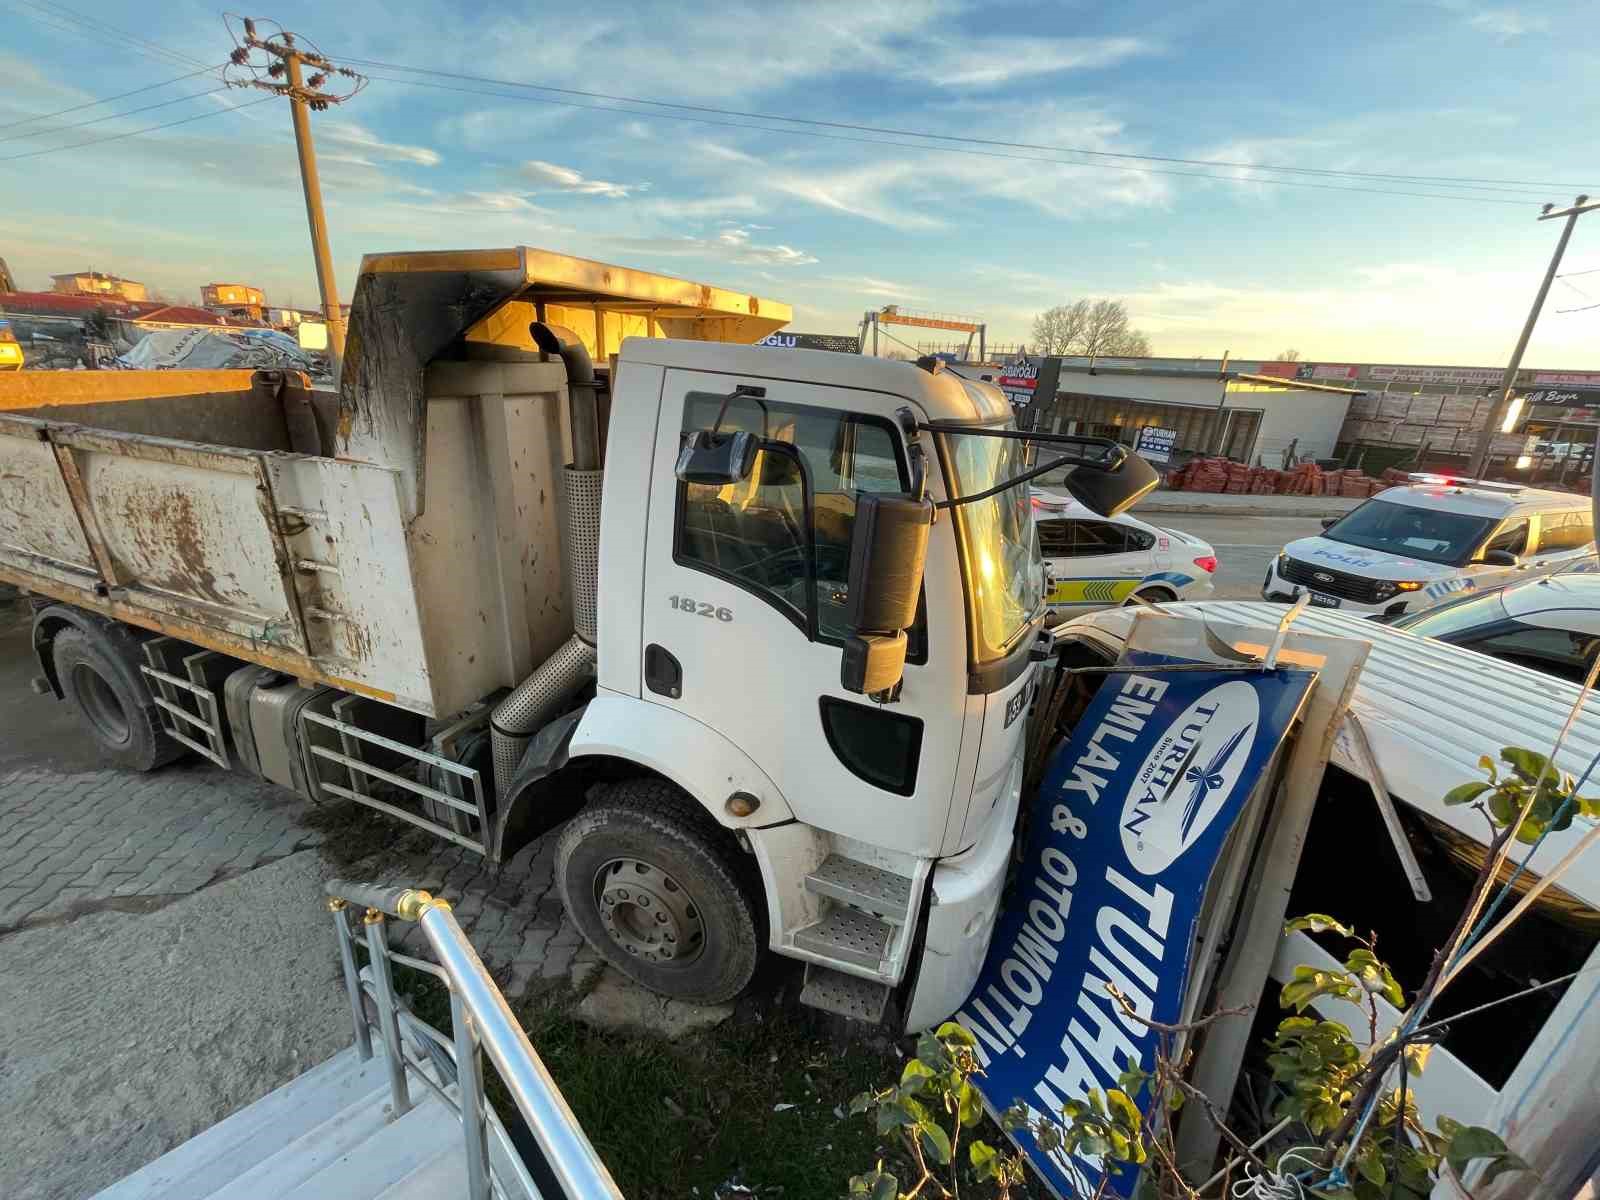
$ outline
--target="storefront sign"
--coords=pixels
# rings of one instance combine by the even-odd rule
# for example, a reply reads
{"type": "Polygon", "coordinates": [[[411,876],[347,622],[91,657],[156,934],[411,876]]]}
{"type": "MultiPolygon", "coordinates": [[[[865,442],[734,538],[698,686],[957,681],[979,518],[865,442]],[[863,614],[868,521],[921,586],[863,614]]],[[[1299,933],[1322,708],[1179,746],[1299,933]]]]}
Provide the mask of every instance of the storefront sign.
{"type": "Polygon", "coordinates": [[[1135,452],[1148,461],[1165,463],[1169,461],[1177,439],[1177,430],[1153,426],[1144,426],[1138,430],[1135,445],[1135,452]]]}
{"type": "Polygon", "coordinates": [[[1570,387],[1544,387],[1518,393],[1518,396],[1526,406],[1541,405],[1568,408],[1589,408],[1600,407],[1600,389],[1589,389],[1570,387]]]}
{"type": "Polygon", "coordinates": [[[1600,373],[1536,372],[1532,381],[1537,385],[1549,385],[1600,388],[1600,373]]]}
{"type": "Polygon", "coordinates": [[[1381,381],[1430,383],[1435,384],[1464,384],[1490,386],[1499,382],[1503,375],[1503,370],[1495,368],[1464,368],[1396,366],[1372,366],[1367,369],[1367,379],[1381,381]]]}
{"type": "Polygon", "coordinates": [[[762,347],[819,350],[841,353],[854,354],[859,353],[859,342],[853,336],[815,333],[779,332],[767,336],[754,344],[762,347]]]}
{"type": "MultiPolygon", "coordinates": [[[[974,1035],[985,1074],[975,1081],[992,1113],[1024,1102],[1034,1113],[1059,1115],[1063,1102],[1115,1087],[1130,1063],[1152,1070],[1157,1035],[1121,1009],[1105,986],[1114,983],[1139,1015],[1168,1024],[1180,1019],[1195,931],[1205,890],[1223,844],[1306,696],[1314,674],[1295,671],[1158,671],[1174,659],[1139,653],[1132,672],[1109,676],[1045,776],[1029,826],[1027,850],[996,928],[979,984],[955,1018],[974,1035]]],[[[1025,1130],[1011,1135],[1057,1197],[1093,1196],[1107,1170],[1102,1159],[1042,1151],[1025,1130]]],[[[1127,1165],[1109,1178],[1109,1195],[1132,1196],[1138,1173],[1127,1165]]],[[[1129,1098],[1143,1110],[1151,1099],[1142,1092],[1129,1098]]]]}

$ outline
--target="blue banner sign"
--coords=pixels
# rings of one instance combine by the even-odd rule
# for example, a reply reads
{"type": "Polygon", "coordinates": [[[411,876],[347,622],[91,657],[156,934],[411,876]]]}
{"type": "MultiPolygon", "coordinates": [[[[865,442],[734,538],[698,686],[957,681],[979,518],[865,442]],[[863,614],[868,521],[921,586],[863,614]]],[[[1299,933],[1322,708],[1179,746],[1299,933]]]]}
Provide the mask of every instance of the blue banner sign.
{"type": "MultiPolygon", "coordinates": [[[[1179,1019],[1189,972],[1189,957],[1206,885],[1226,838],[1308,692],[1314,673],[1299,671],[1158,670],[1175,660],[1140,654],[1129,673],[1108,675],[1067,744],[1053,758],[1033,808],[1026,848],[975,990],[955,1018],[975,1035],[985,1074],[976,1081],[990,1109],[998,1114],[1018,1102],[1059,1119],[1062,1103],[1118,1086],[1118,1077],[1132,1062],[1151,1070],[1157,1041],[1155,1032],[1121,1010],[1105,987],[1113,982],[1140,1016],[1171,1024],[1179,1019]]],[[[1101,1160],[1040,1151],[1026,1130],[1012,1135],[1051,1190],[1061,1197],[1091,1196],[1105,1173],[1101,1160]]],[[[1137,1179],[1136,1168],[1124,1163],[1110,1181],[1110,1192],[1130,1197],[1137,1179]]],[[[1143,1110],[1149,1097],[1131,1097],[1143,1110]]]]}

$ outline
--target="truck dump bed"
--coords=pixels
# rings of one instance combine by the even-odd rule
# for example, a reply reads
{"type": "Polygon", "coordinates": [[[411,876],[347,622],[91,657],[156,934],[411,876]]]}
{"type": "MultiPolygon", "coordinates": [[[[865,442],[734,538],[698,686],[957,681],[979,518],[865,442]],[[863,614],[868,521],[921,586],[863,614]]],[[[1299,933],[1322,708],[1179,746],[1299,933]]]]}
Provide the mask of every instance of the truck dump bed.
{"type": "Polygon", "coordinates": [[[566,460],[565,367],[531,349],[528,321],[565,324],[601,358],[621,336],[656,335],[754,342],[789,320],[788,306],[703,285],[526,248],[368,256],[357,284],[341,392],[315,393],[294,373],[258,372],[248,386],[195,391],[170,372],[154,373],[147,392],[129,384],[130,372],[106,372],[104,385],[64,372],[58,385],[26,372],[0,378],[0,580],[222,653],[433,716],[446,716],[521,678],[570,634],[558,511],[561,467],[566,460]]]}

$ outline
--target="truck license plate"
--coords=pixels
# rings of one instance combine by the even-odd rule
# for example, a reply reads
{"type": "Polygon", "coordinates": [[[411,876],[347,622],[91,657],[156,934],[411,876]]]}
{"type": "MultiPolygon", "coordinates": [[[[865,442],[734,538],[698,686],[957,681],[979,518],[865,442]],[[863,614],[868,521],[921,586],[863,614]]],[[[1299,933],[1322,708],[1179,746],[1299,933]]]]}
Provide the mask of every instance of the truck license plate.
{"type": "Polygon", "coordinates": [[[1333,608],[1340,608],[1342,603],[1341,598],[1326,595],[1313,591],[1308,591],[1309,604],[1314,607],[1333,608]]]}

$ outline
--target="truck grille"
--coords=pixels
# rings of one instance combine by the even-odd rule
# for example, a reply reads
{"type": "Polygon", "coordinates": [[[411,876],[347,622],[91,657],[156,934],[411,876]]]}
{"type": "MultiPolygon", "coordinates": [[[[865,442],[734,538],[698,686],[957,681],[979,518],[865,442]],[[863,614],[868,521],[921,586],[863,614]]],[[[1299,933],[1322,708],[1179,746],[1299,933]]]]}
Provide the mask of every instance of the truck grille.
{"type": "Polygon", "coordinates": [[[1382,582],[1285,557],[1279,571],[1282,578],[1322,593],[1365,604],[1379,603],[1388,596],[1379,594],[1379,589],[1384,587],[1382,582]]]}

